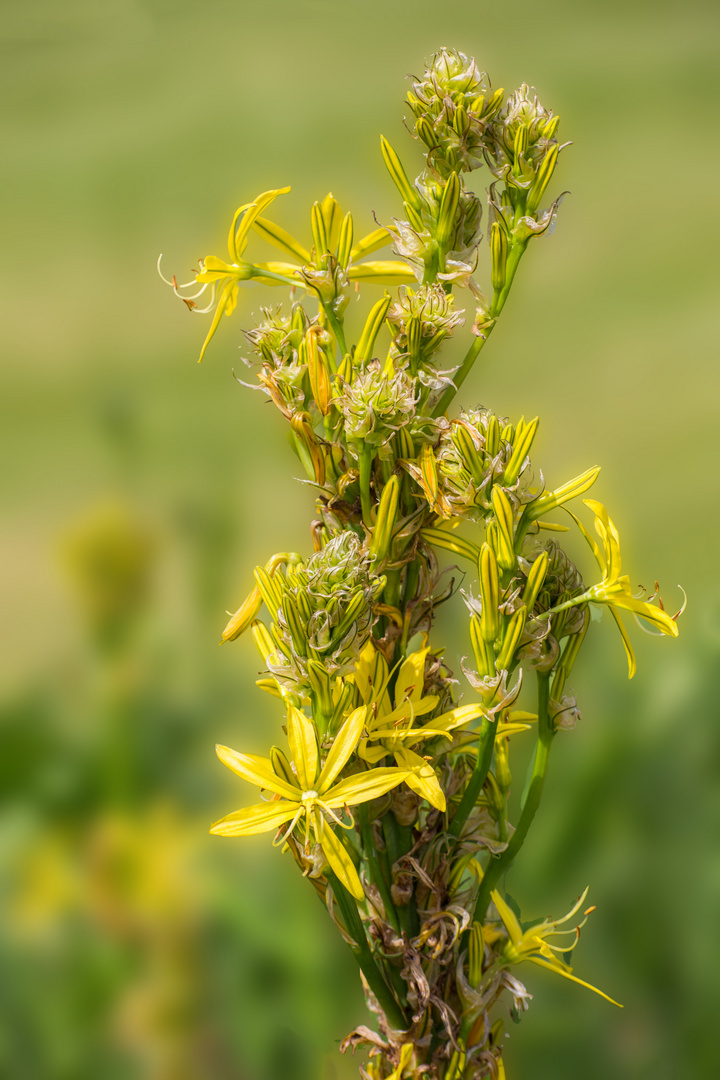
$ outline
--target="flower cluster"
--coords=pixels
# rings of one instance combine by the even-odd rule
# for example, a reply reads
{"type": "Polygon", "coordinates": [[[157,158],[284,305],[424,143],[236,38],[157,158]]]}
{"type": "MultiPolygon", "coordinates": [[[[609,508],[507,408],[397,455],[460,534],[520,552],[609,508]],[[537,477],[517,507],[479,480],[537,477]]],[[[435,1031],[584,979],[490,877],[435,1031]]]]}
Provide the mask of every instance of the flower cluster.
{"type": "Polygon", "coordinates": [[[286,188],[266,192],[236,210],[229,233],[229,261],[207,255],[197,273],[198,293],[169,282],[193,312],[207,289],[213,314],[201,357],[223,317],[237,307],[240,283],[251,280],[291,290],[291,308],[266,307],[245,339],[258,360],[256,383],[285,417],[292,446],[317,495],[311,555],[280,551],[255,570],[255,584],[223,630],[224,642],[250,631],[264,663],[258,686],[279,701],[285,737],[262,758],[218,746],[220,761],[271,798],[230,813],[212,827],[223,837],[270,832],[312,883],[359,963],[378,1031],[359,1026],[342,1048],[367,1047],[370,1057],[360,1074],[373,1080],[482,1080],[504,1076],[502,1019],[491,1021],[493,1006],[504,997],[518,1018],[532,997],[513,971],[526,960],[581,984],[566,960],[583,924],[563,931],[586,897],[562,920],[522,925],[500,888],[505,873],[520,852],[537,812],[554,737],[573,728],[581,716],[568,681],[591,624],[590,611],[609,609],[620,630],[632,676],[636,663],[621,614],[628,611],[661,635],[677,636],[677,623],[658,598],[634,592],[621,564],[618,532],[602,503],[586,498],[600,543],[567,506],[597,482],[597,466],[551,489],[533,462],[539,419],[510,421],[485,408],[467,408],[451,418],[448,409],[499,319],[530,239],[549,230],[559,202],[539,210],[558,160],[557,119],[525,84],[507,99],[467,55],[443,48],[408,95],[416,137],[426,150],[422,172],[411,182],[396,151],[383,139],[382,156],[402,201],[401,217],[355,241],[352,220],[330,194],[312,206],[306,244],[263,215],[286,188]],[[434,613],[456,593],[460,561],[472,660],[460,663],[470,689],[462,701],[444,650],[434,640],[434,613]],[[344,319],[351,290],[373,283],[399,290],[372,300],[359,335],[350,340],[344,319]],[[600,580],[589,586],[562,546],[567,521],[577,525],[598,565],[600,580]],[[511,759],[515,740],[534,739],[530,776],[519,814],[513,813],[511,759]],[[481,261],[481,202],[463,178],[485,162],[491,177],[489,255],[481,261]],[[284,262],[250,262],[244,257],[253,233],[282,251],[284,262]],[[447,342],[460,337],[469,303],[476,310],[462,359],[444,360],[447,342]],[[368,258],[394,241],[394,260],[368,258]]]}

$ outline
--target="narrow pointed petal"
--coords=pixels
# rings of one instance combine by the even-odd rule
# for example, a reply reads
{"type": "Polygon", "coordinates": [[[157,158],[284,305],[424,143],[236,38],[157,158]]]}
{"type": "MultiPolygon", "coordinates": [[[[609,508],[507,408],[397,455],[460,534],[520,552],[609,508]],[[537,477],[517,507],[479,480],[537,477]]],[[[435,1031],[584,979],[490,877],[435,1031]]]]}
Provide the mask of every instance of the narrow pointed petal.
{"type": "Polygon", "coordinates": [[[575,976],[569,970],[565,970],[557,964],[534,956],[526,959],[557,974],[591,990],[618,1007],[623,1008],[624,1006],[607,995],[596,987],[575,976]]]}
{"type": "Polygon", "coordinates": [[[365,281],[383,285],[411,284],[416,282],[416,277],[407,264],[397,261],[370,261],[350,266],[348,273],[349,281],[365,281]]]}
{"type": "Polygon", "coordinates": [[[291,756],[296,768],[300,787],[304,790],[309,790],[314,788],[318,770],[318,752],[317,739],[314,726],[303,713],[292,705],[288,705],[287,732],[291,756]]]}
{"type": "Polygon", "coordinates": [[[422,690],[424,682],[424,674],[425,662],[429,649],[425,648],[409,655],[400,667],[397,678],[395,690],[395,701],[400,703],[407,699],[411,701],[419,701],[422,695],[422,690]]]}
{"type": "Polygon", "coordinates": [[[501,919],[507,930],[513,944],[517,944],[522,939],[522,930],[517,918],[512,910],[497,891],[493,890],[491,893],[491,897],[501,919]]]}
{"type": "Polygon", "coordinates": [[[283,228],[265,218],[258,216],[254,221],[252,226],[256,233],[272,245],[296,258],[303,265],[310,263],[310,254],[305,247],[283,228]]]}
{"type": "Polygon", "coordinates": [[[250,228],[255,220],[267,206],[271,204],[278,195],[290,192],[290,186],[280,189],[273,189],[259,195],[252,203],[241,206],[234,215],[228,238],[228,245],[231,259],[239,259],[247,244],[247,239],[250,228]],[[239,215],[244,215],[241,222],[237,225],[239,215]]]}
{"type": "Polygon", "coordinates": [[[358,744],[364,728],[367,709],[363,706],[353,711],[343,724],[336,736],[322,770],[317,780],[317,791],[321,795],[328,790],[351,756],[358,744]]]}
{"type": "Polygon", "coordinates": [[[628,678],[631,680],[636,672],[636,658],[628,635],[624,625],[619,615],[613,606],[610,606],[610,612],[616,623],[622,639],[628,662],[628,678]]]}
{"type": "Polygon", "coordinates": [[[269,759],[252,755],[241,754],[223,745],[216,745],[216,753],[220,760],[229,768],[238,775],[261,788],[270,790],[291,800],[298,800],[301,794],[298,788],[290,784],[276,774],[269,759]]]}
{"type": "Polygon", "coordinates": [[[361,258],[375,252],[390,243],[391,237],[387,229],[383,228],[378,228],[359,240],[352,248],[350,254],[350,258],[351,262],[355,262],[361,258]]]}
{"type": "Polygon", "coordinates": [[[221,318],[227,308],[228,314],[234,308],[238,292],[238,286],[236,281],[228,281],[228,283],[224,286],[219,298],[210,328],[204,342],[198,360],[199,364],[202,360],[207,348],[218,327],[221,318]]]}
{"type": "Polygon", "coordinates": [[[345,887],[355,899],[361,902],[365,899],[364,891],[356,869],[345,847],[327,822],[319,820],[320,814],[316,811],[315,833],[330,866],[332,870],[345,887]]]}
{"type": "Polygon", "coordinates": [[[406,770],[390,767],[374,769],[357,774],[340,782],[328,792],[322,800],[330,809],[336,809],[346,805],[353,806],[379,797],[406,780],[408,774],[406,770]]]}
{"type": "Polygon", "coordinates": [[[256,804],[226,816],[213,824],[210,830],[213,835],[232,836],[245,836],[273,830],[278,828],[289,821],[297,814],[299,807],[297,802],[289,802],[282,800],[265,803],[256,804]]]}

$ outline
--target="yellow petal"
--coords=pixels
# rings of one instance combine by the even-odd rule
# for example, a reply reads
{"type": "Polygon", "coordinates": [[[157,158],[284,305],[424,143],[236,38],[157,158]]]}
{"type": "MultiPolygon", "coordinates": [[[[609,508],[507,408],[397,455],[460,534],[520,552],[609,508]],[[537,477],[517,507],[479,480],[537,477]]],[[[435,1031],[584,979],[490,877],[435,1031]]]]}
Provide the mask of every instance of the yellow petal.
{"type": "Polygon", "coordinates": [[[289,821],[298,813],[299,807],[298,803],[281,800],[267,803],[256,804],[228,815],[212,825],[210,832],[215,835],[230,836],[242,836],[251,835],[272,830],[277,828],[289,821]]]}
{"type": "Polygon", "coordinates": [[[347,718],[338,732],[317,781],[317,790],[320,795],[330,787],[347,762],[357,746],[363,731],[365,723],[366,708],[363,706],[353,711],[347,718]]]}
{"type": "Polygon", "coordinates": [[[632,679],[636,671],[636,661],[633,649],[628,635],[620,616],[611,604],[609,609],[619,629],[625,650],[628,662],[628,678],[632,679]]]}
{"type": "Polygon", "coordinates": [[[361,239],[351,248],[350,257],[351,262],[355,262],[359,259],[376,251],[390,243],[391,237],[387,229],[383,228],[378,228],[361,239]]]}
{"type": "Polygon", "coordinates": [[[320,813],[316,810],[315,817],[315,833],[330,866],[333,872],[355,899],[361,902],[365,899],[364,891],[355,867],[346,849],[327,822],[320,819],[320,813]]]}
{"type": "Polygon", "coordinates": [[[318,751],[316,733],[313,725],[303,713],[292,705],[288,705],[287,732],[291,756],[296,768],[300,787],[304,790],[314,789],[318,768],[318,751]]]}
{"type": "Polygon", "coordinates": [[[291,800],[297,800],[300,796],[299,789],[286,782],[276,774],[269,759],[252,755],[241,754],[223,745],[216,745],[216,753],[220,760],[229,768],[238,775],[261,788],[270,790],[291,800]]]}
{"type": "Polygon", "coordinates": [[[425,661],[429,649],[425,648],[409,655],[402,664],[398,673],[395,690],[395,701],[399,704],[406,700],[419,701],[422,695],[425,661]]]}
{"type": "Polygon", "coordinates": [[[265,240],[280,249],[292,255],[299,260],[302,265],[310,263],[310,253],[288,232],[276,224],[262,217],[257,217],[252,224],[253,229],[265,240]]]}
{"type": "Polygon", "coordinates": [[[432,805],[442,812],[446,810],[446,799],[431,765],[416,753],[404,747],[399,747],[395,755],[399,765],[409,770],[406,782],[409,787],[432,805]]]}
{"type": "Polygon", "coordinates": [[[256,585],[237,611],[232,616],[222,633],[222,642],[234,640],[244,632],[258,613],[262,604],[262,598],[259,590],[256,585]]]}
{"type": "Polygon", "coordinates": [[[522,939],[522,930],[517,918],[512,910],[497,891],[493,890],[491,893],[492,900],[508,933],[513,944],[517,944],[522,939]]]}
{"type": "Polygon", "coordinates": [[[593,991],[611,1003],[618,1007],[623,1008],[622,1004],[616,1001],[594,986],[582,980],[575,976],[568,970],[563,970],[567,965],[561,965],[559,961],[552,962],[536,957],[527,957],[527,959],[540,966],[552,971],[593,991]]]}
{"type": "Polygon", "coordinates": [[[376,284],[389,285],[410,284],[416,281],[415,275],[406,263],[395,261],[371,261],[352,265],[347,273],[350,281],[371,282],[376,284]]]}
{"type": "Polygon", "coordinates": [[[353,806],[379,797],[398,785],[406,779],[408,774],[406,770],[390,767],[374,769],[357,774],[342,781],[325,794],[323,801],[330,809],[337,809],[346,805],[353,806]]]}
{"type": "Polygon", "coordinates": [[[229,312],[234,308],[239,290],[237,282],[230,280],[223,288],[217,303],[210,328],[204,342],[198,359],[198,363],[202,361],[206,350],[219,324],[221,318],[227,308],[229,312]]]}
{"type": "Polygon", "coordinates": [[[281,189],[275,189],[262,193],[251,203],[239,207],[233,218],[228,238],[228,245],[231,259],[239,259],[247,244],[247,236],[250,228],[254,221],[265,208],[272,203],[277,196],[289,192],[291,187],[286,187],[281,189]],[[244,215],[239,227],[237,223],[240,215],[244,215]]]}

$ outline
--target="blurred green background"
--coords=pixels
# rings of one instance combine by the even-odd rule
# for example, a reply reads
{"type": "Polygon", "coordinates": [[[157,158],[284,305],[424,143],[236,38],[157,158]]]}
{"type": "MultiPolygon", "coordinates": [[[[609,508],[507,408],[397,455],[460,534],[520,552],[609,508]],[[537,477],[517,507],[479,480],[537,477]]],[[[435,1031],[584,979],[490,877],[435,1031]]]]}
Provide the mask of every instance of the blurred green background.
{"type": "MultiPolygon", "coordinates": [[[[249,287],[200,368],[195,362],[207,324],[190,318],[154,271],[158,252],[180,276],[207,252],[221,254],[234,207],[269,187],[293,184],[274,217],[306,237],[310,202],[331,190],[363,230],[399,211],[378,150],[381,130],[417,172],[414,145],[402,128],[405,80],[441,44],[474,54],[498,87],[533,82],[575,145],[562,156],[557,183],[568,190],[555,235],[532,245],[503,319],[461,398],[511,416],[539,414],[543,424],[533,453],[551,483],[602,463],[595,496],[609,503],[633,582],[661,581],[667,606],[679,605],[678,580],[690,598],[677,643],[635,634],[639,671],[628,684],[620,642],[609,619],[598,628],[573,682],[585,717],[574,733],[558,737],[545,809],[510,883],[528,917],[563,913],[588,882],[597,910],[575,955],[577,972],[626,1003],[623,1011],[538,969],[519,971],[536,997],[520,1028],[512,1027],[507,1058],[510,1078],[706,1078],[720,1071],[720,783],[717,703],[720,597],[714,547],[718,523],[718,213],[718,7],[714,3],[439,0],[263,0],[36,0],[23,6],[2,3],[2,294],[5,301],[2,424],[0,878],[0,1075],[15,1078],[330,1080],[357,1075],[357,1064],[336,1055],[338,1040],[365,1017],[355,969],[311,891],[263,837],[240,843],[207,838],[208,823],[248,799],[249,790],[215,762],[214,742],[265,752],[279,721],[270,701],[252,687],[259,663],[249,640],[217,648],[225,610],[242,600],[253,566],[278,549],[308,550],[312,502],[273,409],[231,379],[250,311],[280,295],[249,287]]],[[[440,629],[462,652],[464,627],[446,617],[440,629]]]]}

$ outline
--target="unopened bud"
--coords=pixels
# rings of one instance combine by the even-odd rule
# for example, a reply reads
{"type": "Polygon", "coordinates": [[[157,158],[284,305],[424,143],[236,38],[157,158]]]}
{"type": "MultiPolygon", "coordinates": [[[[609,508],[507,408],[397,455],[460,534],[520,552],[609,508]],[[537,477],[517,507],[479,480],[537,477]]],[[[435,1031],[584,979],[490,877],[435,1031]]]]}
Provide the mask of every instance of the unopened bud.
{"type": "Polygon", "coordinates": [[[320,327],[315,326],[310,328],[305,339],[305,349],[307,360],[308,375],[314,401],[323,416],[327,415],[330,407],[331,397],[330,370],[328,359],[324,351],[318,343],[318,334],[324,333],[320,327]]]}
{"type": "Polygon", "coordinates": [[[422,204],[420,197],[417,191],[410,183],[398,156],[387,140],[381,135],[381,148],[384,161],[389,172],[404,201],[416,211],[420,212],[422,204]]]}
{"type": "Polygon", "coordinates": [[[503,483],[510,487],[516,481],[534,440],[539,424],[540,419],[536,418],[527,425],[523,424],[522,429],[519,424],[516,430],[513,445],[513,453],[504,472],[503,483]]]}
{"type": "Polygon", "coordinates": [[[417,120],[415,126],[416,134],[430,149],[437,145],[437,137],[434,129],[432,125],[424,116],[420,116],[417,120]]]}
{"type": "Polygon", "coordinates": [[[513,510],[509,498],[501,488],[495,485],[492,491],[492,503],[498,530],[497,539],[497,558],[499,566],[505,570],[513,570],[516,566],[516,559],[514,546],[513,510]]]}
{"type": "Polygon", "coordinates": [[[482,925],[477,922],[473,922],[468,935],[468,981],[473,988],[479,987],[483,976],[483,971],[485,948],[482,925]]]}
{"type": "Polygon", "coordinates": [[[499,292],[503,289],[506,279],[506,272],[508,249],[508,243],[506,231],[502,225],[497,221],[492,224],[490,235],[491,261],[491,284],[494,291],[499,292]]]}
{"type": "Polygon", "coordinates": [[[376,339],[385,319],[391,300],[389,294],[385,294],[371,309],[355,350],[354,359],[355,364],[362,360],[371,359],[376,339]]]}
{"type": "Polygon", "coordinates": [[[324,227],[327,251],[333,251],[337,245],[341,224],[342,213],[339,205],[331,193],[328,193],[322,201],[319,208],[324,227]]]}
{"type": "Polygon", "coordinates": [[[559,151],[559,144],[553,144],[544,157],[528,194],[526,206],[527,214],[534,214],[538,207],[551,178],[556,165],[559,151]]]}
{"type": "Polygon", "coordinates": [[[277,663],[277,646],[273,638],[264,624],[261,621],[257,620],[251,624],[251,632],[256,646],[259,652],[266,664],[277,663]]]}
{"type": "Polygon", "coordinates": [[[347,213],[344,217],[340,231],[337,254],[337,260],[339,264],[343,269],[347,269],[351,256],[353,237],[353,221],[351,213],[347,213]]]}
{"type": "Polygon", "coordinates": [[[524,158],[527,152],[528,146],[529,132],[528,127],[525,123],[521,123],[515,133],[514,146],[513,148],[516,170],[519,165],[521,158],[524,158]]]}
{"type": "Polygon", "coordinates": [[[491,457],[495,457],[500,448],[501,435],[499,424],[497,417],[493,414],[490,418],[487,427],[485,439],[485,446],[487,454],[491,457]]]}
{"type": "Polygon", "coordinates": [[[453,439],[461,454],[464,467],[471,475],[475,484],[480,485],[483,479],[484,470],[482,460],[471,435],[466,426],[460,422],[456,427],[453,433],[453,439]]]}
{"type": "Polygon", "coordinates": [[[256,585],[238,610],[233,614],[222,633],[222,642],[234,640],[246,630],[258,613],[262,604],[262,594],[256,585]]]}
{"type": "Polygon", "coordinates": [[[522,602],[526,606],[528,611],[532,611],[534,605],[545,578],[549,562],[549,556],[547,551],[543,551],[534,561],[531,566],[522,596],[522,602]]]}
{"type": "Polygon", "coordinates": [[[297,786],[297,778],[293,772],[290,762],[284,753],[280,748],[273,746],[270,751],[270,759],[273,769],[278,776],[294,786],[297,786]]]}
{"type": "Polygon", "coordinates": [[[507,792],[510,787],[512,781],[512,777],[509,766],[509,741],[507,737],[501,737],[496,739],[494,747],[494,771],[496,780],[499,787],[503,792],[507,792]]]}
{"type": "Polygon", "coordinates": [[[393,475],[383,490],[378,509],[377,518],[369,550],[370,554],[375,556],[378,561],[384,560],[387,556],[389,550],[397,514],[400,489],[400,483],[397,475],[393,475]]]}
{"type": "Polygon", "coordinates": [[[479,562],[479,571],[482,605],[480,627],[482,638],[488,643],[492,644],[498,636],[499,630],[499,580],[497,560],[494,551],[487,542],[482,545],[479,562]]]}
{"type": "Polygon", "coordinates": [[[297,606],[293,598],[289,593],[285,592],[282,597],[282,609],[286,624],[291,635],[295,651],[301,656],[307,655],[308,645],[306,628],[301,617],[297,606]]]}
{"type": "Polygon", "coordinates": [[[492,647],[483,639],[481,631],[481,620],[474,614],[470,621],[470,634],[472,647],[480,678],[488,678],[495,674],[494,654],[492,647]]]}
{"type": "Polygon", "coordinates": [[[277,618],[277,613],[281,606],[281,591],[269,573],[262,567],[257,566],[254,571],[254,576],[266,607],[274,620],[277,618]]]}
{"type": "Polygon", "coordinates": [[[332,699],[331,676],[322,664],[310,658],[308,662],[308,678],[319,708],[326,720],[330,719],[334,710],[334,704],[332,699]]]}
{"type": "Polygon", "coordinates": [[[527,610],[523,604],[510,618],[506,627],[501,649],[497,659],[497,669],[509,670],[525,625],[527,610]]]}
{"type": "Polygon", "coordinates": [[[319,202],[314,202],[311,212],[311,226],[315,252],[315,259],[318,264],[323,254],[328,253],[328,240],[325,225],[319,202]]]}
{"type": "Polygon", "coordinates": [[[323,486],[325,482],[325,457],[312,427],[309,414],[302,411],[293,415],[290,422],[294,431],[303,444],[309,456],[317,485],[323,486]]]}
{"type": "Polygon", "coordinates": [[[554,491],[545,494],[533,502],[527,505],[525,512],[529,521],[534,521],[563,504],[588,490],[595,481],[600,471],[600,466],[588,470],[554,491]]]}
{"type": "Polygon", "coordinates": [[[438,243],[443,249],[447,245],[453,233],[461,189],[458,173],[452,172],[443,191],[439,210],[436,237],[438,243]]]}

